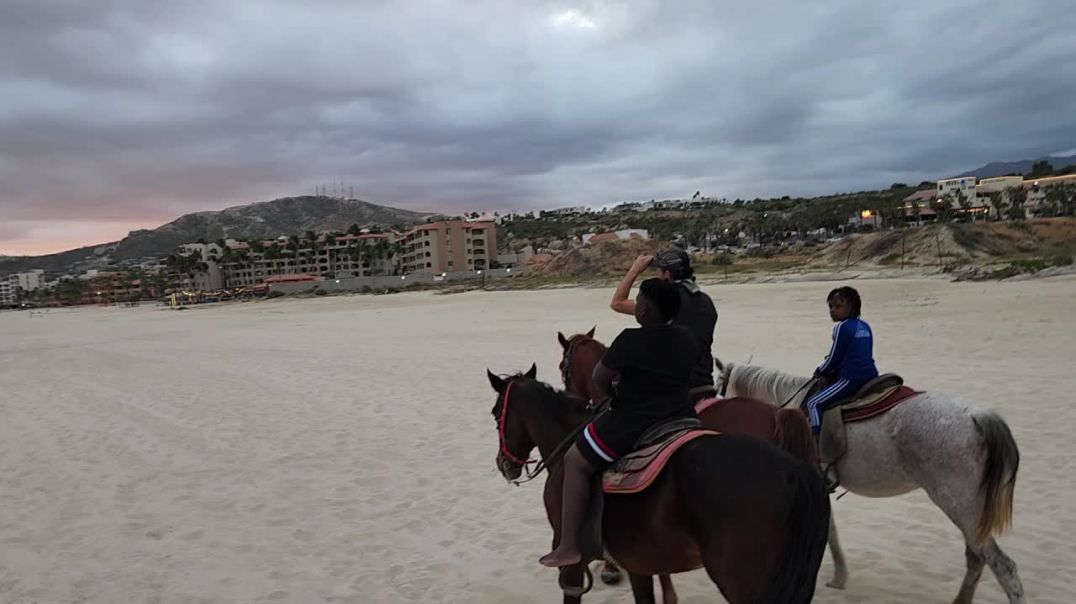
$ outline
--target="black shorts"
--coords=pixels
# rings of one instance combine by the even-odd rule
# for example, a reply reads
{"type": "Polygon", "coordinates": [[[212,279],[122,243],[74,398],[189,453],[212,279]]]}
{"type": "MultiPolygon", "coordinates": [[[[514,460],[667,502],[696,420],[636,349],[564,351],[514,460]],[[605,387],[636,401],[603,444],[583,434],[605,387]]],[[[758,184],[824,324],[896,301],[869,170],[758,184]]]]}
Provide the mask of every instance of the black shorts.
{"type": "Polygon", "coordinates": [[[604,470],[616,460],[631,452],[635,444],[648,428],[659,422],[673,417],[690,416],[687,411],[673,414],[666,418],[657,419],[641,418],[612,409],[591,422],[586,427],[576,438],[575,443],[582,455],[596,471],[604,470]]]}

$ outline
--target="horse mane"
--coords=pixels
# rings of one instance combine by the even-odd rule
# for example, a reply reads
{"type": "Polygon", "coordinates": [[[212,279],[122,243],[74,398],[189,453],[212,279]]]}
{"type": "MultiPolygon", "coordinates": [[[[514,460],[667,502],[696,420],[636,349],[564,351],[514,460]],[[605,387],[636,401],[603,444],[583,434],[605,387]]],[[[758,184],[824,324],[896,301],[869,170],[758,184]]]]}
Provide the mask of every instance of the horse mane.
{"type": "Polygon", "coordinates": [[[524,373],[520,372],[507,376],[506,380],[519,380],[525,382],[532,387],[535,392],[544,404],[555,405],[565,405],[572,411],[585,411],[589,401],[583,398],[558,389],[548,383],[539,380],[535,378],[529,378],[524,373]]]}
{"type": "Polygon", "coordinates": [[[775,369],[746,364],[742,364],[726,363],[724,374],[727,385],[727,396],[742,396],[762,400],[779,405],[784,403],[794,396],[802,397],[802,393],[796,394],[810,378],[797,376],[775,369]]]}

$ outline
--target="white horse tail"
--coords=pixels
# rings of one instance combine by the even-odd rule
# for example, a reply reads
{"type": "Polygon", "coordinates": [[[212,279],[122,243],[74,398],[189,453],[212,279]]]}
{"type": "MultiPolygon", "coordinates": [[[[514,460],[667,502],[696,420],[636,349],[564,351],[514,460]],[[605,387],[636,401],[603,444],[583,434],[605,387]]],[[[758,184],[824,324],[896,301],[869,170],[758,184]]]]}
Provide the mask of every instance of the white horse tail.
{"type": "Polygon", "coordinates": [[[981,516],[976,537],[976,544],[981,546],[994,534],[1000,533],[1009,527],[1012,521],[1013,498],[1020,458],[1018,449],[1009,427],[999,415],[992,411],[974,413],[972,419],[983,437],[986,456],[985,464],[979,490],[985,497],[983,512],[981,516]]]}

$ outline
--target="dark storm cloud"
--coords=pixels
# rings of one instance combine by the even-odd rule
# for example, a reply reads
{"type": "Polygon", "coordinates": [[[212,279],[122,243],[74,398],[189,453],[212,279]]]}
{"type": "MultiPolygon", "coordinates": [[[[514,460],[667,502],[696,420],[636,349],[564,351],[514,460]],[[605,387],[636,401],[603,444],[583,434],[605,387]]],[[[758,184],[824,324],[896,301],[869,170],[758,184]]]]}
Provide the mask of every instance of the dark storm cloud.
{"type": "Polygon", "coordinates": [[[939,177],[992,160],[1030,157],[1076,147],[1076,121],[1070,109],[1076,88],[1072,13],[1045,1],[1009,3],[969,1],[711,3],[707,2],[361,2],[192,2],[171,4],[113,0],[100,3],[10,0],[0,5],[0,252],[33,247],[34,229],[50,222],[154,225],[186,212],[311,191],[315,184],[341,179],[372,201],[422,209],[512,208],[688,195],[696,191],[731,197],[831,192],[939,177]]]}

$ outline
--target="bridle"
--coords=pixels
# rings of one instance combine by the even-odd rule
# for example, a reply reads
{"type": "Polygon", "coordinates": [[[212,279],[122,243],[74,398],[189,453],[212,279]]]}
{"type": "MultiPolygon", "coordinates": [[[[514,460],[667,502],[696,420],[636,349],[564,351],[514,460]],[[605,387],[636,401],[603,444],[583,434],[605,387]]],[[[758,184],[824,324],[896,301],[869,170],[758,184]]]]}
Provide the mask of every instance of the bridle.
{"type": "Polygon", "coordinates": [[[520,485],[535,479],[557,461],[573,443],[577,435],[584,430],[589,423],[599,415],[605,412],[607,406],[604,402],[598,405],[588,404],[587,408],[591,413],[591,417],[575,429],[552,450],[549,455],[540,460],[531,459],[523,460],[509,449],[505,436],[505,429],[510,394],[516,378],[512,378],[508,382],[501,399],[501,409],[498,420],[498,430],[500,451],[501,455],[513,463],[523,468],[526,477],[522,480],[518,479],[510,481],[516,485],[520,485]],[[529,468],[532,464],[534,468],[529,468]]]}
{"type": "Polygon", "coordinates": [[[574,353],[579,344],[584,339],[580,336],[573,336],[571,339],[562,359],[560,367],[565,388],[570,388],[572,376],[572,369],[574,353]]]}
{"type": "Polygon", "coordinates": [[[569,390],[572,384],[574,363],[574,356],[578,348],[584,344],[590,342],[604,348],[602,344],[593,338],[585,334],[577,334],[570,339],[561,362],[560,367],[565,389],[569,390]]]}
{"type": "Polygon", "coordinates": [[[498,430],[500,449],[501,455],[517,465],[522,466],[525,470],[528,465],[539,462],[537,460],[531,459],[523,460],[510,451],[505,436],[505,430],[508,404],[511,391],[515,380],[509,380],[502,396],[501,410],[498,420],[498,430]]]}

